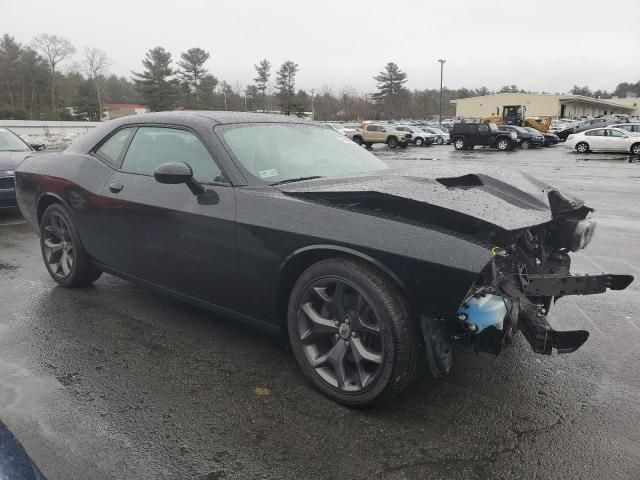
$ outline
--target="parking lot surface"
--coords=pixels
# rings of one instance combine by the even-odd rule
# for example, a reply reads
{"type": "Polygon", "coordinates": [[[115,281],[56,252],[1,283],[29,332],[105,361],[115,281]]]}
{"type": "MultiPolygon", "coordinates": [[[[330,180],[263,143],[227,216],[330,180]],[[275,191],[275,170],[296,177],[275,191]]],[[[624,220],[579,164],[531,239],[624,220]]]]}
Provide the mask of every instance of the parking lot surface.
{"type": "MultiPolygon", "coordinates": [[[[584,328],[592,332],[588,341],[577,353],[545,357],[533,354],[522,336],[498,357],[456,350],[451,376],[441,380],[425,379],[393,403],[369,411],[352,410],[336,404],[317,393],[303,377],[282,341],[105,274],[92,288],[69,290],[55,286],[42,264],[37,237],[14,211],[0,211],[0,419],[8,425],[49,479],[195,478],[200,479],[425,479],[452,478],[639,479],[640,470],[640,280],[626,290],[593,296],[561,298],[549,318],[556,329],[584,328]]],[[[578,155],[561,147],[505,153],[484,149],[458,153],[450,145],[402,150],[375,149],[376,154],[393,166],[436,163],[518,168],[588,201],[599,224],[594,241],[584,253],[574,254],[573,271],[640,274],[640,161],[623,155],[578,155]]]]}

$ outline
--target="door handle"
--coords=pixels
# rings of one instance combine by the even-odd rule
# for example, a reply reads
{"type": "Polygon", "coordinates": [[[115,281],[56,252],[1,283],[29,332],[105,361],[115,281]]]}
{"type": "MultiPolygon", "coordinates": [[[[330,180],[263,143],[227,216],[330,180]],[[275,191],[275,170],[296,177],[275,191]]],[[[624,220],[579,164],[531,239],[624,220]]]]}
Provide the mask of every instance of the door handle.
{"type": "Polygon", "coordinates": [[[119,193],[124,187],[124,185],[120,183],[110,183],[108,186],[109,190],[113,193],[119,193]]]}

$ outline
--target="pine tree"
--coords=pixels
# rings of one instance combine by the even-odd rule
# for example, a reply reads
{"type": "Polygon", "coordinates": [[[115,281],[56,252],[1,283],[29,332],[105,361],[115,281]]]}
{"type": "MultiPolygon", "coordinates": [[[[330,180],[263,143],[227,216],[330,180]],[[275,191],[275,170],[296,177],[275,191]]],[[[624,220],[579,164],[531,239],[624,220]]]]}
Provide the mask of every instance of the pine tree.
{"type": "Polygon", "coordinates": [[[215,90],[218,84],[217,78],[210,74],[205,74],[200,78],[198,88],[198,104],[199,108],[207,109],[211,110],[215,108],[215,90]]]}
{"type": "Polygon", "coordinates": [[[256,84],[257,89],[262,93],[262,106],[263,110],[266,110],[266,93],[267,87],[271,74],[271,63],[266,59],[262,59],[258,65],[253,65],[257,73],[257,77],[253,79],[256,84]]]}
{"type": "Polygon", "coordinates": [[[389,99],[399,96],[404,89],[404,85],[407,81],[407,74],[400,69],[397,64],[390,62],[385,66],[385,70],[378,75],[373,77],[378,83],[377,85],[378,91],[371,96],[378,103],[383,103],[389,99]]]}
{"type": "Polygon", "coordinates": [[[210,57],[209,53],[198,47],[194,47],[182,53],[178,64],[181,69],[180,74],[182,81],[187,85],[192,97],[188,106],[199,108],[199,86],[202,77],[208,73],[204,65],[210,57]]]}
{"type": "Polygon", "coordinates": [[[295,77],[298,70],[298,65],[292,61],[287,61],[282,64],[276,75],[276,84],[277,94],[282,110],[285,115],[290,115],[295,106],[295,77]]]}
{"type": "Polygon", "coordinates": [[[134,76],[134,81],[146,104],[151,111],[158,111],[169,110],[172,106],[177,96],[177,81],[173,78],[174,72],[171,66],[171,54],[161,47],[157,47],[148,51],[145,57],[142,61],[145,70],[141,73],[132,72],[134,76]]]}

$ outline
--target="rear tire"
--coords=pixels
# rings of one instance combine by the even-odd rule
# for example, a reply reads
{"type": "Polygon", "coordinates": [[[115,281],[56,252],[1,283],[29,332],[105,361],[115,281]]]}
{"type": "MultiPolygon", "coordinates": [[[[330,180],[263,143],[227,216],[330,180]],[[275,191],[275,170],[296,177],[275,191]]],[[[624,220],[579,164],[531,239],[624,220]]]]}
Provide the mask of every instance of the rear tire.
{"type": "Polygon", "coordinates": [[[92,262],[81,242],[77,229],[69,212],[63,205],[56,203],[47,207],[42,216],[40,223],[40,242],[43,259],[46,267],[53,280],[65,287],[80,287],[89,285],[98,279],[102,273],[92,262]]]}
{"type": "Polygon", "coordinates": [[[459,138],[454,139],[454,148],[457,150],[462,150],[466,148],[466,143],[464,139],[464,138],[459,137],[459,138]]]}
{"type": "Polygon", "coordinates": [[[293,352],[303,372],[320,392],[335,401],[353,407],[363,407],[388,401],[408,387],[417,378],[421,359],[419,343],[420,333],[415,322],[410,317],[406,301],[391,280],[372,266],[358,260],[335,258],[321,261],[308,268],[298,279],[291,293],[288,308],[288,331],[293,352]]]}
{"type": "Polygon", "coordinates": [[[421,147],[425,145],[425,143],[423,139],[419,137],[415,139],[415,143],[416,147],[421,147]]]}
{"type": "Polygon", "coordinates": [[[635,143],[637,144],[633,144],[630,149],[630,152],[635,155],[640,155],[640,143],[635,143]]]}
{"type": "Polygon", "coordinates": [[[507,151],[512,149],[511,142],[510,142],[506,139],[503,138],[498,140],[496,146],[498,150],[503,151],[507,151]]]}
{"type": "Polygon", "coordinates": [[[579,142],[575,147],[577,152],[582,154],[590,152],[589,151],[589,145],[585,142],[579,142]]]}

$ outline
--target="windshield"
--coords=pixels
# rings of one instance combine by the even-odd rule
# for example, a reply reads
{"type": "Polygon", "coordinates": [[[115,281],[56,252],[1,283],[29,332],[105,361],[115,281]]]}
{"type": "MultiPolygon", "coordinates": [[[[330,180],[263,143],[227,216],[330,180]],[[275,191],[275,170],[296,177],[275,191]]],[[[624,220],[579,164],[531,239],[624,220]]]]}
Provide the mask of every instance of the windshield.
{"type": "Polygon", "coordinates": [[[530,133],[538,135],[541,135],[541,132],[532,127],[525,127],[525,130],[530,133]]]}
{"type": "Polygon", "coordinates": [[[0,151],[16,151],[20,152],[25,151],[30,151],[29,146],[24,142],[16,135],[12,132],[6,129],[0,128],[0,151]]]}
{"type": "Polygon", "coordinates": [[[236,124],[222,127],[222,139],[238,163],[252,176],[261,182],[270,184],[294,179],[310,177],[340,176],[377,171],[387,169],[387,165],[376,157],[347,138],[328,129],[302,124],[236,124]]]}

